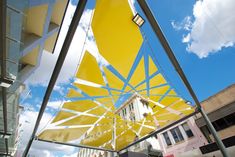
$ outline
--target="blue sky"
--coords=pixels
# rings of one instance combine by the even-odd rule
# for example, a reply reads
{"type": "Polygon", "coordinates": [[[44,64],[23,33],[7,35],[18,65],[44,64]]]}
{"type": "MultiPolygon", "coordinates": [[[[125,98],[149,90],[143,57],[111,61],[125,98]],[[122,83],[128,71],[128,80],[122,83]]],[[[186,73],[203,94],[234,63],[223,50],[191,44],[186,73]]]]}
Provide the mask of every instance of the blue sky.
{"type": "MultiPolygon", "coordinates": [[[[159,23],[166,37],[178,60],[188,79],[196,93],[200,101],[204,100],[210,96],[214,94],[228,86],[235,83],[235,74],[234,63],[235,59],[234,46],[223,48],[201,59],[197,54],[187,51],[187,44],[182,42],[182,36],[189,32],[183,29],[177,30],[172,26],[172,22],[181,23],[185,17],[190,16],[193,21],[195,17],[192,14],[195,1],[185,1],[177,0],[173,1],[169,0],[161,1],[154,1],[148,0],[149,3],[155,16],[159,23]]],[[[175,74],[174,70],[168,60],[164,52],[156,42],[156,40],[151,40],[152,44],[156,49],[156,52],[159,57],[158,61],[167,75],[175,86],[178,91],[187,98],[190,99],[181,82],[175,74]]],[[[216,18],[211,15],[208,19],[212,23],[212,27],[218,27],[213,23],[216,18]]],[[[155,39],[152,33],[148,33],[151,39],[155,39]]],[[[212,10],[207,11],[212,13],[212,10]]],[[[220,32],[221,35],[224,32],[220,32]]],[[[234,23],[232,23],[234,27],[234,23]]]]}
{"type": "MultiPolygon", "coordinates": [[[[226,0],[228,4],[227,8],[221,8],[219,4],[219,0],[214,0],[215,7],[211,7],[211,0],[196,1],[180,0],[166,0],[162,1],[148,0],[149,4],[180,64],[200,101],[202,101],[235,82],[235,67],[234,69],[235,60],[234,46],[235,40],[235,31],[228,26],[235,26],[235,19],[233,13],[228,20],[230,22],[226,26],[220,16],[226,16],[230,13],[229,5],[235,6],[233,0],[226,0]],[[206,12],[201,11],[200,8],[207,8],[206,12]],[[218,15],[218,11],[224,14],[218,15]]],[[[28,108],[21,118],[23,124],[29,115],[33,116],[29,124],[25,124],[25,127],[29,126],[32,127],[41,103],[52,70],[58,55],[47,54],[44,51],[43,60],[39,68],[26,83],[27,89],[25,93],[30,92],[30,95],[22,94],[21,103],[28,108]],[[47,73],[44,72],[47,67],[47,73]]],[[[70,65],[78,58],[70,57],[79,52],[79,48],[76,44],[84,42],[83,39],[77,39],[82,30],[81,28],[75,36],[76,40],[72,44],[67,61],[65,66],[53,92],[45,114],[42,129],[57,111],[62,102],[72,80],[71,78],[76,70],[76,65],[70,65]],[[66,70],[73,69],[69,73],[66,70]]],[[[164,73],[167,77],[169,82],[174,86],[178,93],[186,99],[192,101],[190,96],[168,59],[164,51],[160,45],[155,35],[147,22],[143,25],[143,29],[149,40],[159,63],[164,73]]],[[[44,150],[46,156],[60,156],[66,157],[65,153],[68,157],[76,154],[76,149],[58,146],[50,150],[46,149],[44,144],[35,143],[31,151],[36,154],[44,150]]],[[[27,141],[26,134],[31,131],[23,128],[26,132],[22,136],[22,145],[27,141]]],[[[89,1],[86,9],[92,9],[94,4],[89,1]]],[[[138,13],[140,8],[135,3],[138,13]]],[[[76,4],[76,0],[73,0],[73,4],[76,4]]],[[[65,36],[66,30],[61,36],[65,36]]],[[[57,49],[59,53],[60,44],[57,49]]],[[[71,8],[70,12],[75,11],[71,8]]]]}

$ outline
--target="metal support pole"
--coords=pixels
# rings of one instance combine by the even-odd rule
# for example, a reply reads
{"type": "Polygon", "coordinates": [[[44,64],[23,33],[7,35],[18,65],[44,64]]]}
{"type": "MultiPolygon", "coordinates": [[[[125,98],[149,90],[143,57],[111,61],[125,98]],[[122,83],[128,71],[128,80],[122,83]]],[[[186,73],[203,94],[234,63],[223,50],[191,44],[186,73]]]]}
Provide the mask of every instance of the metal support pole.
{"type": "Polygon", "coordinates": [[[198,108],[206,122],[206,123],[212,134],[215,139],[216,142],[224,157],[229,157],[229,155],[224,145],[221,140],[218,136],[215,129],[203,109],[202,109],[199,101],[191,86],[186,77],[175,56],[170,46],[161,29],[154,16],[145,0],[137,0],[137,1],[142,9],[148,20],[155,33],[158,38],[168,57],[175,68],[178,74],[184,83],[195,102],[198,108]]]}
{"type": "MultiPolygon", "coordinates": [[[[3,80],[5,79],[7,74],[6,71],[6,53],[7,55],[6,48],[6,10],[7,6],[6,4],[6,0],[1,0],[0,3],[0,38],[0,48],[1,66],[1,80],[3,80]]],[[[7,133],[7,99],[7,95],[6,97],[7,91],[5,87],[1,87],[2,89],[2,96],[3,114],[3,120],[4,130],[3,130],[6,135],[7,133]]],[[[8,153],[8,141],[9,140],[5,139],[6,153],[7,155],[8,153]]]]}
{"type": "Polygon", "coordinates": [[[44,112],[45,110],[51,94],[60,72],[62,67],[68,51],[72,40],[84,10],[87,2],[87,0],[79,0],[79,2],[76,9],[67,34],[63,44],[62,48],[55,66],[48,86],[42,102],[42,104],[36,121],[35,126],[29,141],[26,147],[22,157],[26,157],[28,153],[34,139],[41,120],[44,112]]]}
{"type": "MultiPolygon", "coordinates": [[[[6,0],[1,0],[0,3],[0,37],[0,48],[1,66],[1,80],[4,80],[6,76],[6,0]]],[[[7,131],[7,112],[6,95],[6,89],[5,87],[1,87],[2,89],[2,96],[3,112],[3,116],[4,132],[6,135],[7,131]]]]}

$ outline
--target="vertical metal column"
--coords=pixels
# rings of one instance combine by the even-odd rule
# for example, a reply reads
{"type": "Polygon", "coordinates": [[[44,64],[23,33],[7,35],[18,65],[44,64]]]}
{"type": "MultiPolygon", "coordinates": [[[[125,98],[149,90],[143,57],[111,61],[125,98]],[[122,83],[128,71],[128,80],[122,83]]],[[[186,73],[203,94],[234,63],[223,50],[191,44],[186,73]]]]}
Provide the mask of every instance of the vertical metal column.
{"type": "MultiPolygon", "coordinates": [[[[0,45],[1,69],[1,80],[4,80],[6,77],[6,42],[6,10],[7,6],[6,4],[6,0],[1,0],[0,3],[0,38],[0,45]]],[[[4,130],[4,134],[7,134],[7,98],[6,93],[7,95],[7,90],[5,87],[1,87],[2,89],[2,96],[3,114],[3,120],[4,130]]],[[[6,154],[8,154],[8,141],[6,138],[5,140],[6,154]]]]}
{"type": "MultiPolygon", "coordinates": [[[[6,0],[1,0],[0,3],[0,36],[0,48],[1,66],[1,80],[4,80],[6,76],[6,0]]],[[[6,89],[5,87],[1,87],[2,89],[2,95],[3,113],[3,119],[4,129],[5,135],[7,132],[7,112],[6,95],[6,89]]]]}
{"type": "Polygon", "coordinates": [[[48,86],[42,102],[42,104],[37,118],[33,132],[27,145],[24,152],[22,157],[26,157],[28,153],[34,139],[41,120],[44,112],[46,108],[48,102],[53,89],[59,75],[65,59],[71,43],[76,30],[87,2],[87,0],[79,0],[79,2],[76,9],[70,26],[63,44],[62,48],[55,66],[48,86]]]}
{"type": "Polygon", "coordinates": [[[150,9],[145,0],[137,0],[137,1],[142,9],[148,20],[155,33],[158,38],[168,57],[175,68],[180,77],[184,83],[195,102],[198,108],[206,122],[207,125],[216,141],[217,145],[221,151],[224,157],[229,157],[229,155],[223,143],[219,137],[218,136],[215,129],[210,121],[208,117],[201,106],[199,101],[190,84],[187,79],[174,54],[169,44],[162,31],[153,14],[150,9]]]}

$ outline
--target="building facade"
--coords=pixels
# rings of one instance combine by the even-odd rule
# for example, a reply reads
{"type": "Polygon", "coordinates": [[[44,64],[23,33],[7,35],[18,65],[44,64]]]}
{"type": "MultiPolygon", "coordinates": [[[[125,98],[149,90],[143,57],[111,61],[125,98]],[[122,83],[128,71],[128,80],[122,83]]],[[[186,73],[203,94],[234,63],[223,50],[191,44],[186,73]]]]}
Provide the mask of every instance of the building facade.
{"type": "MultiPolygon", "coordinates": [[[[159,140],[160,145],[165,157],[195,157],[210,156],[223,157],[215,143],[214,139],[206,125],[206,124],[200,113],[199,113],[194,116],[187,119],[173,126],[162,132],[157,135],[159,140]]],[[[223,141],[227,149],[231,156],[235,156],[235,109],[235,83],[227,88],[210,97],[202,102],[200,103],[208,115],[210,119],[218,134],[223,141]]]]}
{"type": "MultiPolygon", "coordinates": [[[[235,84],[233,84],[202,102],[201,104],[203,108],[208,115],[208,116],[216,130],[219,136],[223,141],[223,142],[231,156],[235,156],[235,84]]],[[[202,154],[210,156],[222,156],[215,143],[215,141],[208,128],[204,120],[201,116],[200,114],[199,114],[195,117],[197,126],[198,126],[206,138],[209,144],[202,147],[200,147],[202,154]]]]}
{"type": "MultiPolygon", "coordinates": [[[[139,121],[143,119],[145,115],[153,113],[152,108],[148,105],[148,101],[137,95],[134,95],[131,97],[125,102],[117,109],[116,114],[117,114],[124,119],[132,121],[139,121]]],[[[151,145],[154,150],[159,150],[157,151],[161,152],[161,150],[159,142],[157,138],[158,137],[152,137],[148,139],[135,145],[134,146],[129,148],[130,151],[139,152],[146,150],[148,145],[151,144],[151,145]]],[[[157,128],[157,123],[156,126],[157,128]]]]}
{"type": "MultiPolygon", "coordinates": [[[[199,113],[194,116],[192,116],[170,127],[163,131],[158,133],[156,137],[149,138],[149,139],[129,148],[130,151],[140,152],[147,148],[146,142],[151,143],[152,146],[163,153],[164,157],[205,157],[210,156],[223,157],[215,143],[214,139],[206,125],[204,120],[199,113]]],[[[235,156],[235,83],[227,88],[210,97],[201,103],[202,106],[208,115],[212,123],[226,147],[231,156],[235,156]]],[[[116,113],[124,119],[133,121],[142,119],[146,112],[147,113],[152,112],[150,106],[149,108],[147,104],[148,102],[137,95],[134,95],[117,109],[116,113]]],[[[109,155],[107,153],[96,151],[95,155],[91,150],[92,155],[100,156],[105,157],[109,155]]],[[[80,151],[78,157],[85,157],[80,151]]]]}
{"type": "Polygon", "coordinates": [[[78,156],[79,157],[113,157],[113,154],[108,152],[102,151],[92,149],[88,149],[83,148],[79,149],[78,156]]]}
{"type": "MultiPolygon", "coordinates": [[[[137,95],[133,95],[116,110],[115,113],[116,114],[123,118],[123,119],[131,121],[139,121],[144,118],[145,115],[149,113],[153,112],[151,108],[148,104],[148,101],[144,100],[144,99],[137,95]]],[[[159,143],[157,137],[152,137],[148,139],[133,146],[127,149],[130,151],[139,152],[144,152],[147,148],[150,143],[153,149],[158,151],[161,152],[160,144],[159,143]]],[[[116,154],[108,152],[101,151],[88,149],[80,149],[78,155],[78,157],[88,157],[86,156],[95,157],[111,157],[116,154]]]]}
{"type": "Polygon", "coordinates": [[[1,47],[1,53],[3,52],[1,59],[1,84],[0,91],[1,95],[0,100],[0,134],[1,132],[0,141],[0,155],[9,154],[13,155],[16,150],[18,142],[18,133],[17,129],[19,125],[18,123],[19,115],[19,100],[20,94],[24,89],[24,82],[35,70],[39,65],[42,53],[52,53],[58,34],[66,8],[68,0],[42,0],[38,1],[34,0],[1,0],[1,21],[3,24],[1,31],[1,43],[4,43],[1,47]]]}
{"type": "Polygon", "coordinates": [[[192,152],[197,149],[201,146],[208,144],[207,140],[206,139],[200,130],[196,125],[195,121],[193,117],[191,117],[187,119],[161,132],[157,135],[158,137],[161,148],[165,157],[174,157],[187,155],[187,153],[189,153],[193,156],[192,152]]]}

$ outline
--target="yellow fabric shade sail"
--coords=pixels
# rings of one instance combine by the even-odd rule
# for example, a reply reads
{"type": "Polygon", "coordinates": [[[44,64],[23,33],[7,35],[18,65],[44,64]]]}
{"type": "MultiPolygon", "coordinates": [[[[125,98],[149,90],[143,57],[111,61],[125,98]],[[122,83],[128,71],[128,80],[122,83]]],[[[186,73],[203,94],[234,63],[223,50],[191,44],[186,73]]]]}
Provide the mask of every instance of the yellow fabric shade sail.
{"type": "Polygon", "coordinates": [[[143,80],[145,79],[145,72],[144,68],[145,70],[144,62],[144,58],[142,58],[139,63],[137,67],[134,72],[133,76],[132,76],[130,81],[129,81],[131,85],[135,86],[143,80]],[[138,77],[141,76],[143,77],[138,77]]]}
{"type": "Polygon", "coordinates": [[[81,128],[73,128],[57,129],[49,129],[42,132],[39,136],[40,139],[44,139],[54,141],[63,142],[67,142],[78,139],[90,128],[88,127],[85,127],[81,128]]]}
{"type": "Polygon", "coordinates": [[[97,104],[90,100],[79,100],[81,101],[68,102],[64,103],[63,107],[62,108],[76,111],[80,112],[84,112],[93,108],[97,106],[97,104]]]}
{"type": "Polygon", "coordinates": [[[151,75],[156,72],[158,71],[158,69],[153,61],[151,57],[149,57],[149,75],[151,75]]]}
{"type": "MultiPolygon", "coordinates": [[[[143,39],[140,31],[137,25],[131,20],[134,16],[127,0],[100,0],[96,2],[96,7],[91,25],[100,55],[109,63],[104,65],[100,57],[96,58],[86,50],[76,74],[76,78],[68,92],[67,97],[70,99],[64,103],[61,110],[54,118],[49,129],[44,130],[38,137],[41,139],[64,142],[79,141],[77,144],[87,145],[90,146],[115,150],[119,150],[130,144],[136,140],[145,136],[155,130],[179,119],[193,112],[193,108],[189,105],[180,97],[177,94],[161,73],[161,69],[157,67],[156,61],[150,53],[143,54],[139,52],[143,39]],[[123,115],[122,109],[116,110],[117,104],[125,106],[128,98],[135,96],[139,99],[146,101],[146,106],[150,112],[139,119],[128,118],[123,115]],[[79,82],[81,80],[90,83],[79,82]]],[[[130,111],[130,115],[135,114],[130,111]]]]}
{"type": "Polygon", "coordinates": [[[69,98],[78,97],[82,97],[82,94],[77,91],[73,89],[70,89],[68,93],[67,94],[68,99],[69,98]]]}
{"type": "Polygon", "coordinates": [[[71,112],[60,111],[57,115],[53,120],[52,123],[58,122],[58,121],[66,119],[76,115],[77,114],[69,113],[71,112]]]}
{"type": "Polygon", "coordinates": [[[133,14],[131,9],[127,0],[120,0],[116,1],[112,0],[99,0],[97,2],[92,23],[92,28],[98,48],[102,56],[107,59],[107,61],[113,65],[124,77],[127,77],[132,64],[141,46],[143,39],[139,29],[137,25],[132,22],[133,14]],[[128,57],[125,56],[128,54],[128,57]]]}
{"type": "Polygon", "coordinates": [[[95,58],[87,51],[86,51],[83,57],[82,61],[76,75],[77,79],[78,78],[92,82],[103,85],[104,83],[103,78],[101,73],[97,62],[95,58]]]}
{"type": "Polygon", "coordinates": [[[110,85],[111,88],[114,88],[119,90],[124,86],[124,82],[122,81],[117,77],[110,71],[106,68],[104,68],[104,72],[108,82],[112,82],[110,85]]]}

